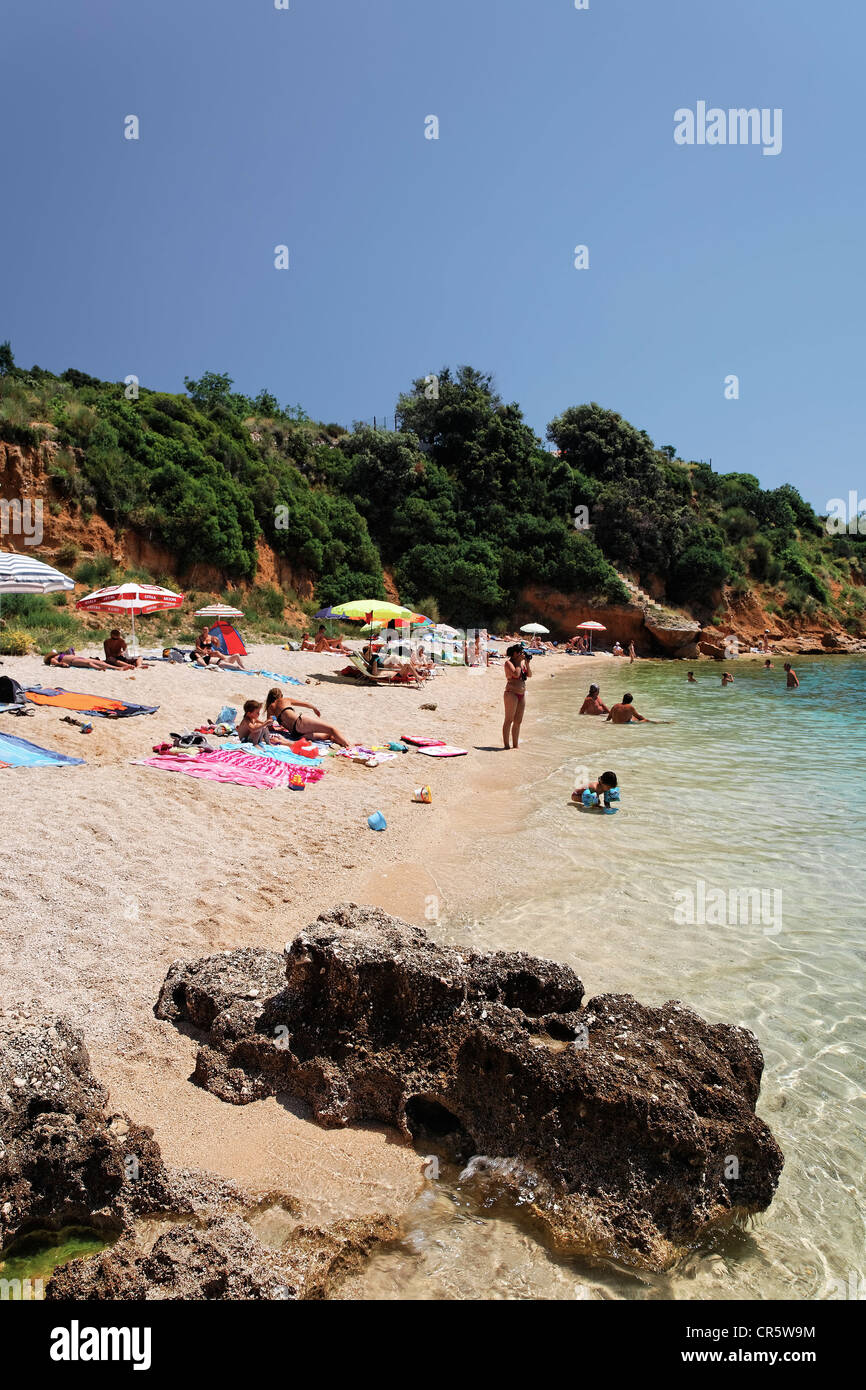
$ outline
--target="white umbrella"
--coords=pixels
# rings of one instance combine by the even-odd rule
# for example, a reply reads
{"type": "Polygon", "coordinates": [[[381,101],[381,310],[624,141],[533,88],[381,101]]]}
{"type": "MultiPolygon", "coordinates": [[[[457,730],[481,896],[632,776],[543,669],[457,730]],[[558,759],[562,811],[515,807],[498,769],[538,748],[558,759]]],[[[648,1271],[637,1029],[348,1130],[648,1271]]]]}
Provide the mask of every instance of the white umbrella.
{"type": "Polygon", "coordinates": [[[1,553],[0,558],[0,605],[4,594],[42,594],[74,589],[74,581],[57,570],[32,556],[13,553],[1,553]]]}
{"type": "Polygon", "coordinates": [[[441,623],[434,626],[433,630],[437,635],[445,637],[455,637],[462,636],[462,632],[459,630],[446,624],[441,623]]]}
{"type": "Polygon", "coordinates": [[[132,620],[133,649],[135,646],[135,614],[147,614],[180,607],[185,597],[156,585],[127,583],[101,589],[76,602],[76,608],[86,611],[91,611],[130,615],[132,620]]]}
{"type": "Polygon", "coordinates": [[[532,634],[549,634],[549,629],[542,625],[537,623],[529,623],[522,626],[519,630],[522,632],[532,634]]]}
{"type": "Polygon", "coordinates": [[[238,618],[243,618],[244,612],[229,605],[223,604],[213,604],[195,611],[194,616],[199,617],[206,618],[210,617],[219,619],[238,618]]]}

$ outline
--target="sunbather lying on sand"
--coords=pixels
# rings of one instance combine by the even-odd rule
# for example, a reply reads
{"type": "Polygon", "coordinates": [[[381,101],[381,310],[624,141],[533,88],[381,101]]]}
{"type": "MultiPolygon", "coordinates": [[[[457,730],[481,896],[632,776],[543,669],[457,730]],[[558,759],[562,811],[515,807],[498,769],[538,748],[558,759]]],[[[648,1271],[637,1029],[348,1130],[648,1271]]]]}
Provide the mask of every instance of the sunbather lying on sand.
{"type": "Polygon", "coordinates": [[[87,658],[80,656],[52,651],[44,656],[44,664],[47,666],[65,668],[77,668],[99,670],[108,670],[113,669],[107,663],[97,658],[87,658]]]}
{"type": "Polygon", "coordinates": [[[302,738],[325,740],[335,743],[342,747],[350,747],[349,741],[333,726],[322,721],[319,709],[310,703],[296,699],[289,701],[279,688],[272,688],[267,695],[265,709],[270,725],[275,731],[287,734],[290,742],[302,738]],[[297,712],[300,707],[312,710],[315,719],[297,712]]]}

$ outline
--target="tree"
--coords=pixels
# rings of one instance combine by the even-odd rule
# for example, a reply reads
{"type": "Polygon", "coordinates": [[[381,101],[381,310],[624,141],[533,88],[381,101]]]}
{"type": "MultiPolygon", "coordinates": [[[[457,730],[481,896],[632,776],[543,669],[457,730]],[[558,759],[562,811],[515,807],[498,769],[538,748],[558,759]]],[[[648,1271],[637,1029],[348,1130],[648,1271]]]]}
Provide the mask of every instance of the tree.
{"type": "Polygon", "coordinates": [[[232,379],[226,374],[207,372],[198,380],[188,377],[184,377],[184,384],[193,402],[201,409],[208,410],[219,404],[228,405],[231,397],[232,379]]]}
{"type": "Polygon", "coordinates": [[[10,374],[14,369],[14,359],[9,339],[0,344],[0,376],[4,376],[10,374]]]}

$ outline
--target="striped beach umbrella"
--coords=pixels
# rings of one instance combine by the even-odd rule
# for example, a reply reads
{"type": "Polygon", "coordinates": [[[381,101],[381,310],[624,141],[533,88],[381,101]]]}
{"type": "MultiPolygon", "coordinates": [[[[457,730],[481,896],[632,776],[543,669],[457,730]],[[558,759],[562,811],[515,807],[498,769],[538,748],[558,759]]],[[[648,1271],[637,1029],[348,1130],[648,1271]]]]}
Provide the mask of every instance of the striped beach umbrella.
{"type": "Polygon", "coordinates": [[[195,617],[222,619],[237,618],[243,618],[244,612],[229,605],[220,603],[210,605],[195,611],[195,617]]]}
{"type": "Polygon", "coordinates": [[[135,643],[135,616],[179,608],[184,600],[184,596],[156,585],[149,585],[132,582],[101,589],[77,601],[76,608],[85,611],[100,612],[130,616],[132,621],[133,646],[135,643]]]}
{"type": "Polygon", "coordinates": [[[0,606],[3,594],[42,594],[74,589],[74,581],[46,563],[26,554],[2,553],[0,557],[0,606]]]}

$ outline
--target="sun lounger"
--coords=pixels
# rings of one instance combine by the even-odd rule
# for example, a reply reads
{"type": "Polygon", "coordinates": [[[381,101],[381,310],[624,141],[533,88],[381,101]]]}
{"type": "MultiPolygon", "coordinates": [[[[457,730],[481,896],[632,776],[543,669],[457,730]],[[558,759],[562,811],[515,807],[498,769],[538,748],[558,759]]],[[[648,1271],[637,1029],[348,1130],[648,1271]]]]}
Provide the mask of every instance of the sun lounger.
{"type": "Polygon", "coordinates": [[[419,685],[417,679],[413,682],[398,678],[398,674],[386,667],[382,669],[382,674],[374,676],[369,671],[361,655],[356,654],[349,657],[349,666],[343,669],[339,674],[351,674],[352,670],[368,684],[377,685],[419,685]]]}

